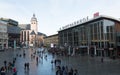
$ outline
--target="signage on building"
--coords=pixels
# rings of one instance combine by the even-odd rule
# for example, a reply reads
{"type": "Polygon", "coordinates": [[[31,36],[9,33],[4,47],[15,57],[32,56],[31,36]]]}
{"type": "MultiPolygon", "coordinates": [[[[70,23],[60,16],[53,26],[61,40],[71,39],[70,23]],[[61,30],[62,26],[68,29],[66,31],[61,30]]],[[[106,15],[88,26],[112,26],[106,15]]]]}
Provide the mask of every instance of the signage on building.
{"type": "Polygon", "coordinates": [[[88,21],[88,15],[87,17],[79,20],[67,25],[60,28],[60,30],[63,30],[77,25],[85,22],[88,21]]]}
{"type": "Polygon", "coordinates": [[[95,12],[97,13],[94,13],[93,17],[94,15],[94,18],[99,16],[99,12],[95,12]]]}
{"type": "Polygon", "coordinates": [[[113,50],[113,48],[109,48],[109,50],[113,50]]]}

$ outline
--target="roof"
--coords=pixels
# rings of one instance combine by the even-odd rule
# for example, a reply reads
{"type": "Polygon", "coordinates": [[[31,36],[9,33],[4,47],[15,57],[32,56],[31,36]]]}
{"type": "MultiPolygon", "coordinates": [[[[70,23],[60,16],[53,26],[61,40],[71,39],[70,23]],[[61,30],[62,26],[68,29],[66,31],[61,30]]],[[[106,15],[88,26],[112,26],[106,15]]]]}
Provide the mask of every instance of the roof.
{"type": "Polygon", "coordinates": [[[18,26],[23,30],[30,30],[30,24],[19,24],[18,26]]]}
{"type": "Polygon", "coordinates": [[[58,34],[54,34],[54,35],[47,36],[44,38],[48,38],[58,36],[58,34]]]}
{"type": "Polygon", "coordinates": [[[104,15],[101,15],[99,16],[89,20],[86,22],[84,23],[86,23],[98,20],[99,19],[107,19],[113,21],[120,22],[120,20],[113,17],[104,15]]]}
{"type": "Polygon", "coordinates": [[[46,34],[40,32],[36,33],[41,36],[42,36],[42,35],[46,37],[46,34]]]}
{"type": "Polygon", "coordinates": [[[29,34],[31,35],[36,35],[36,34],[33,29],[31,33],[29,34]]]}
{"type": "Polygon", "coordinates": [[[16,26],[18,26],[18,21],[8,18],[0,18],[0,20],[4,21],[11,25],[16,26]]]}
{"type": "Polygon", "coordinates": [[[108,16],[104,15],[100,15],[100,16],[93,18],[81,23],[77,21],[77,23],[74,22],[73,25],[64,29],[58,30],[61,31],[74,27],[75,27],[79,25],[83,25],[84,24],[93,22],[98,20],[105,19],[113,21],[118,22],[120,23],[120,20],[113,17],[108,16]],[[74,23],[75,23],[75,24],[74,25],[74,23]]]}
{"type": "Polygon", "coordinates": [[[2,24],[6,24],[6,25],[8,24],[4,21],[0,20],[1,25],[2,24]]]}

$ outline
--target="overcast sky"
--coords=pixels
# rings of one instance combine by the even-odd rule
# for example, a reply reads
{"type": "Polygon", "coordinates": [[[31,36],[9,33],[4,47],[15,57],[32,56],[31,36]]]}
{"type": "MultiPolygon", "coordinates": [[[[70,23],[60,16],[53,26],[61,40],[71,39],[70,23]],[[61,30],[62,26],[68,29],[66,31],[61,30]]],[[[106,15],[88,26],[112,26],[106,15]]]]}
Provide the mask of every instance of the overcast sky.
{"type": "Polygon", "coordinates": [[[13,19],[19,22],[19,24],[29,24],[30,22],[30,20],[33,15],[34,12],[38,21],[38,28],[39,32],[46,33],[44,34],[51,35],[56,34],[60,27],[64,26],[78,20],[87,17],[85,16],[89,16],[89,18],[92,18],[94,13],[99,11],[100,15],[104,15],[111,16],[116,18],[120,18],[120,0],[0,0],[0,17],[9,18],[13,19]]]}

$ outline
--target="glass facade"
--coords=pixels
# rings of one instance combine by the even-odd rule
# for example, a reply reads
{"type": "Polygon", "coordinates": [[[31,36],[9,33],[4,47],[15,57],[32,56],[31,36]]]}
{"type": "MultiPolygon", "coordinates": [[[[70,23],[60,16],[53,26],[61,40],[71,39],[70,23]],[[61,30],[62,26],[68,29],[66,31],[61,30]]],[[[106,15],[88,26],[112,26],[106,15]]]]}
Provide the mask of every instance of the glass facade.
{"type": "Polygon", "coordinates": [[[116,37],[115,27],[116,21],[111,20],[104,18],[100,19],[96,19],[98,20],[89,21],[88,23],[81,24],[67,29],[59,31],[58,34],[59,32],[59,45],[62,46],[66,46],[64,45],[75,47],[85,46],[89,48],[89,54],[91,50],[92,52],[91,48],[92,50],[92,46],[95,50],[96,47],[96,51],[93,51],[93,54],[104,56],[110,56],[110,52],[109,48],[113,48],[113,50],[116,46],[116,40],[115,35],[116,37]]]}

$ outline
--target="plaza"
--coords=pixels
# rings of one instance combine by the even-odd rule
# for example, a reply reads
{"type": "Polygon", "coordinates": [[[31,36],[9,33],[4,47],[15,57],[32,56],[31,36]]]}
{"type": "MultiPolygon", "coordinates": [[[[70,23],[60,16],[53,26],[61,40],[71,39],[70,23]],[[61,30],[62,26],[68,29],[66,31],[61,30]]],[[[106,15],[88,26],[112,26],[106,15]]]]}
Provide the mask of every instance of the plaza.
{"type": "MultiPolygon", "coordinates": [[[[82,56],[81,55],[69,56],[70,57],[66,56],[61,56],[55,55],[55,57],[53,58],[51,53],[46,52],[46,53],[43,54],[43,59],[39,58],[39,62],[37,63],[35,58],[32,59],[31,58],[31,53],[32,55],[35,51],[36,50],[42,50],[39,48],[32,49],[30,48],[27,48],[23,49],[18,49],[14,50],[14,49],[3,51],[0,52],[0,67],[1,67],[5,64],[3,63],[6,59],[7,62],[12,61],[14,57],[16,57],[16,61],[15,65],[17,69],[17,75],[55,75],[56,73],[56,68],[54,64],[52,66],[51,61],[51,60],[60,59],[62,61],[61,66],[68,66],[68,69],[73,68],[73,69],[77,69],[79,74],[80,75],[119,75],[120,73],[120,61],[119,59],[115,59],[115,60],[105,57],[103,63],[101,61],[101,57],[82,56]],[[25,71],[24,68],[24,63],[25,63],[28,62],[30,63],[30,69],[29,71],[25,71]],[[23,57],[23,51],[25,51],[26,55],[27,56],[23,57]],[[45,55],[47,55],[47,58],[45,58],[45,55]],[[18,55],[18,56],[15,55],[19,54],[18,55]],[[21,56],[21,57],[19,56],[20,54],[21,56]]],[[[8,72],[7,75],[12,75],[12,72],[8,72]]],[[[36,56],[35,57],[38,55],[36,53],[36,56]]]]}

